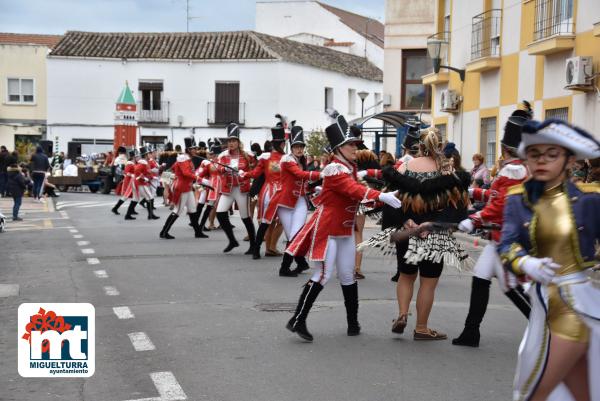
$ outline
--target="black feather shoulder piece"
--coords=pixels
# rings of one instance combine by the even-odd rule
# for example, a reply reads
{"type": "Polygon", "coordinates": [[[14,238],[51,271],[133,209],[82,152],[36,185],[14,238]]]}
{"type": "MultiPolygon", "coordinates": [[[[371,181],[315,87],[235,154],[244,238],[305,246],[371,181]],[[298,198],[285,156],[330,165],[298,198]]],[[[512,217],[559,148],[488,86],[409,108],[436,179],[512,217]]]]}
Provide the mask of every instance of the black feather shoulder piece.
{"type": "Polygon", "coordinates": [[[401,174],[392,167],[387,167],[383,169],[382,175],[389,189],[399,191],[399,197],[402,202],[402,208],[405,212],[410,211],[417,214],[422,214],[450,207],[458,209],[467,207],[469,203],[468,189],[470,184],[470,173],[461,171],[445,175],[440,174],[429,178],[420,179],[413,176],[420,173],[401,174]]]}

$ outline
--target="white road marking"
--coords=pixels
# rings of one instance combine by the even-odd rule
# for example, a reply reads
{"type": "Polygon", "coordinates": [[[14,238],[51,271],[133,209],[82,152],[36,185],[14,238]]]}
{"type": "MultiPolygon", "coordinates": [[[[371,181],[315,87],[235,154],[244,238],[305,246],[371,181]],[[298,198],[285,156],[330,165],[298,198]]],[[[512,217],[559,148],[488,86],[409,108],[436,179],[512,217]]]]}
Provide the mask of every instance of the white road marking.
{"type": "Polygon", "coordinates": [[[128,335],[133,346],[136,351],[148,351],[155,350],[156,348],[147,335],[143,332],[136,332],[130,333],[128,335]]]}
{"type": "Polygon", "coordinates": [[[85,246],[90,244],[90,241],[77,241],[77,245],[80,246],[85,246]]]}
{"type": "Polygon", "coordinates": [[[81,251],[83,254],[93,254],[95,253],[94,249],[89,248],[85,248],[81,249],[81,251]]]}
{"type": "Polygon", "coordinates": [[[72,233],[77,233],[80,232],[76,229],[69,229],[69,232],[72,233]]]}
{"type": "Polygon", "coordinates": [[[87,263],[91,265],[93,265],[100,264],[100,263],[99,259],[95,258],[87,258],[87,263]]]}
{"type": "Polygon", "coordinates": [[[108,275],[106,271],[104,270],[95,270],[94,273],[97,278],[108,278],[108,275]]]}
{"type": "Polygon", "coordinates": [[[18,296],[19,292],[19,285],[17,284],[0,284],[0,297],[3,297],[18,296]]]}
{"type": "Polygon", "coordinates": [[[180,401],[187,400],[187,396],[177,381],[172,372],[155,372],[150,374],[156,388],[160,396],[158,397],[147,398],[135,400],[128,400],[131,401],[180,401]]]}
{"type": "Polygon", "coordinates": [[[132,312],[129,307],[125,306],[121,306],[123,307],[113,307],[113,310],[116,316],[120,319],[130,319],[135,318],[134,314],[132,312]]]}
{"type": "Polygon", "coordinates": [[[113,286],[105,286],[104,289],[105,294],[108,296],[116,296],[120,295],[119,291],[113,286]]]}
{"type": "Polygon", "coordinates": [[[74,234],[73,237],[75,239],[79,239],[83,238],[83,235],[79,234],[74,234]]]}

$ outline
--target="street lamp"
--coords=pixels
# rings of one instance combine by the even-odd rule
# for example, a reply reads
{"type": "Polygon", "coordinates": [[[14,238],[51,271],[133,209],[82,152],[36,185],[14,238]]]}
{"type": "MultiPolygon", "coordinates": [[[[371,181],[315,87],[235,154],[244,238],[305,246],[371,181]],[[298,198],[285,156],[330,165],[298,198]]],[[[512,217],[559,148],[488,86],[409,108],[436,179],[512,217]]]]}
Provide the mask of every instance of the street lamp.
{"type": "Polygon", "coordinates": [[[441,60],[446,58],[448,50],[448,40],[445,38],[435,38],[437,34],[427,39],[427,48],[429,57],[433,60],[433,69],[435,74],[439,73],[440,68],[443,68],[457,72],[459,75],[462,82],[465,78],[465,69],[459,69],[454,67],[441,65],[441,60]]]}
{"type": "Polygon", "coordinates": [[[361,117],[364,117],[364,102],[367,97],[368,97],[369,93],[367,92],[362,91],[357,93],[361,100],[361,117]]]}

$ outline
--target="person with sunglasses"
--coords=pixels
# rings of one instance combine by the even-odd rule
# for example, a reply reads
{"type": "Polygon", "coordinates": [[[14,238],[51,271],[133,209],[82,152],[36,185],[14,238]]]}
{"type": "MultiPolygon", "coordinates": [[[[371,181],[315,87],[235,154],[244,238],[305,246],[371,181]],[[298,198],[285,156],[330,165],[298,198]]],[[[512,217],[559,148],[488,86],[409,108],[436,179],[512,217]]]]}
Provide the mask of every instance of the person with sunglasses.
{"type": "Polygon", "coordinates": [[[579,401],[600,399],[600,382],[591,379],[600,377],[600,291],[589,278],[591,270],[597,268],[599,256],[595,246],[600,239],[600,186],[596,184],[571,183],[568,176],[569,169],[576,160],[600,157],[600,143],[590,134],[561,120],[549,119],[543,122],[531,121],[524,125],[518,153],[526,162],[532,175],[530,180],[509,190],[504,213],[505,218],[499,250],[504,266],[519,277],[527,276],[534,282],[528,292],[532,302],[528,326],[520,346],[513,395],[514,400],[540,401],[544,400],[579,401]]]}

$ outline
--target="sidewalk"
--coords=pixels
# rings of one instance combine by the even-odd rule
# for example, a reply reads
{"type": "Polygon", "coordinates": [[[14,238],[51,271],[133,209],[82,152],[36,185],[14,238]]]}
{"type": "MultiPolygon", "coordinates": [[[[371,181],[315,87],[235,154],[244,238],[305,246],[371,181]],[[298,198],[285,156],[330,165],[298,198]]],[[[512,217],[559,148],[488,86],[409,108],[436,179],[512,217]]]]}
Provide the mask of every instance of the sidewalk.
{"type": "Polygon", "coordinates": [[[55,210],[54,203],[52,198],[48,198],[43,202],[36,202],[32,197],[23,197],[22,204],[19,213],[19,217],[23,218],[23,221],[19,221],[13,222],[12,217],[13,199],[9,197],[0,198],[0,212],[6,217],[6,232],[27,230],[46,229],[53,227],[51,217],[55,210]]]}

